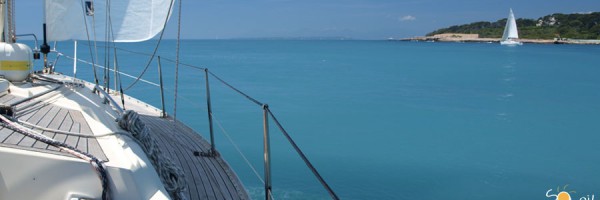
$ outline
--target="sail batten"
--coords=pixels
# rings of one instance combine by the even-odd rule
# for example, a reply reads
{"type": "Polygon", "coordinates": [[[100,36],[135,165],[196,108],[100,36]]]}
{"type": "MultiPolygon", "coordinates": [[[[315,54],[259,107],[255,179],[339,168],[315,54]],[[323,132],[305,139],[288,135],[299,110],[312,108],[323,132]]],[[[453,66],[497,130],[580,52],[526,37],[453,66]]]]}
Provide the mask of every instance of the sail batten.
{"type": "Polygon", "coordinates": [[[162,31],[164,24],[169,17],[172,6],[173,0],[127,0],[109,1],[110,5],[107,9],[107,0],[95,0],[91,1],[79,0],[46,0],[45,7],[45,22],[47,25],[48,39],[52,41],[77,40],[89,40],[103,41],[107,39],[106,23],[109,22],[112,30],[111,37],[115,42],[136,42],[148,40],[152,38],[162,31]]]}

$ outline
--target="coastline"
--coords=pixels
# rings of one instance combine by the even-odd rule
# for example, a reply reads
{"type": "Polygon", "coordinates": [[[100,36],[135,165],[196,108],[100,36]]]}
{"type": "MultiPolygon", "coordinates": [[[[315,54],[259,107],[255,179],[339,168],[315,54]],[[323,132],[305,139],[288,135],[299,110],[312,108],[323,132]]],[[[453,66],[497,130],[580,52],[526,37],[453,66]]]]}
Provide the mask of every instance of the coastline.
{"type": "MultiPolygon", "coordinates": [[[[411,38],[393,39],[391,38],[387,40],[394,41],[401,41],[434,42],[470,42],[479,43],[499,43],[502,38],[480,38],[477,36],[470,36],[470,34],[453,34],[448,36],[444,35],[425,36],[411,37],[411,38]]],[[[542,44],[567,44],[590,45],[600,45],[600,40],[594,40],[572,39],[562,39],[519,39],[517,40],[523,43],[542,44]]]]}

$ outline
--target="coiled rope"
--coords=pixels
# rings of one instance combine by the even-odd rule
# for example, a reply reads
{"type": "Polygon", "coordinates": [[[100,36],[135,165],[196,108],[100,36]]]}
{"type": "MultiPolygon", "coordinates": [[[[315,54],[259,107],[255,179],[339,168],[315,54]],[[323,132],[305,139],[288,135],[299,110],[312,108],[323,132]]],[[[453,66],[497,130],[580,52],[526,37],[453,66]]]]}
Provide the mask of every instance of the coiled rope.
{"type": "Polygon", "coordinates": [[[144,123],[139,118],[139,114],[131,110],[126,110],[117,120],[120,127],[132,133],[133,137],[141,146],[144,151],[150,159],[165,188],[173,199],[186,199],[183,193],[186,188],[186,186],[184,174],[181,169],[174,164],[169,157],[164,156],[155,139],[150,135],[150,131],[146,128],[144,123]]]}
{"type": "Polygon", "coordinates": [[[109,181],[108,177],[108,173],[99,159],[92,155],[86,152],[84,152],[74,147],[62,142],[59,142],[40,133],[36,132],[10,120],[4,115],[0,115],[0,120],[2,120],[4,126],[27,136],[36,140],[58,148],[90,163],[95,170],[101,182],[102,188],[102,200],[111,200],[109,181]]]}

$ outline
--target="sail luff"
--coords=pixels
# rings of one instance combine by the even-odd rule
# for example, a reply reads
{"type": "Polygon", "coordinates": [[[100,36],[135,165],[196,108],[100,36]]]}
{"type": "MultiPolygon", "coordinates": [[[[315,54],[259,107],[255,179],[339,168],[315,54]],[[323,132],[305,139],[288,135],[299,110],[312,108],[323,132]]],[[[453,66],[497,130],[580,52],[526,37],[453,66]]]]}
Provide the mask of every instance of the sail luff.
{"type": "Polygon", "coordinates": [[[516,45],[522,45],[522,43],[518,41],[518,32],[515,18],[512,9],[510,9],[510,12],[508,17],[506,23],[504,31],[502,38],[500,42],[501,45],[515,46],[516,45]]]}
{"type": "Polygon", "coordinates": [[[510,11],[510,17],[509,15],[510,21],[510,25],[508,34],[508,38],[517,39],[519,38],[518,33],[516,21],[513,12],[511,8],[510,11]]]}
{"type": "Polygon", "coordinates": [[[502,38],[502,40],[514,39],[518,39],[519,38],[518,33],[516,21],[513,12],[511,8],[510,11],[508,18],[507,19],[507,20],[502,38]]]}
{"type": "MultiPolygon", "coordinates": [[[[510,14],[509,17],[507,19],[503,33],[502,40],[507,40],[509,35],[508,33],[510,26],[510,14]]],[[[511,12],[512,14],[512,9],[511,12]]]]}

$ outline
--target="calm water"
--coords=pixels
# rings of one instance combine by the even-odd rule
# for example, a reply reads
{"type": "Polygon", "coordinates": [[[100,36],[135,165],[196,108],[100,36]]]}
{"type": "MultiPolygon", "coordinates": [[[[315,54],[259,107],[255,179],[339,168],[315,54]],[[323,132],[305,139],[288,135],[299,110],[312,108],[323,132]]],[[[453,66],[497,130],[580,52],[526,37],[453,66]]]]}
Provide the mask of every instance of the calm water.
{"type": "MultiPolygon", "coordinates": [[[[542,45],[528,44],[513,48],[492,44],[424,43],[373,41],[247,41],[241,40],[189,41],[182,43],[182,62],[208,68],[216,74],[260,101],[267,103],[321,173],[342,199],[546,199],[546,190],[567,186],[574,200],[591,194],[600,195],[600,75],[600,46],[542,45]]],[[[213,109],[218,120],[262,176],[262,114],[260,108],[211,78],[213,109]]],[[[275,127],[271,126],[275,199],[328,199],[327,195],[275,127]]],[[[189,67],[180,67],[177,118],[186,122],[204,135],[208,134],[203,72],[189,67]]],[[[263,199],[261,183],[227,139],[217,125],[217,147],[239,176],[254,199],[263,199]]],[[[121,51],[118,58],[122,71],[138,76],[148,57],[121,51]]],[[[158,88],[144,83],[140,83],[126,92],[160,107],[158,88]]],[[[169,114],[173,114],[174,65],[163,60],[169,114]]],[[[117,44],[121,48],[150,53],[155,41],[139,44],[117,44]]],[[[174,59],[174,41],[164,41],[159,54],[174,59]]],[[[90,66],[79,63],[78,76],[91,80],[90,66]]],[[[59,58],[59,70],[71,75],[70,59],[59,58]]],[[[154,61],[144,78],[154,82],[159,82],[154,61]]],[[[58,43],[65,54],[72,54],[72,43],[58,43]]],[[[80,58],[89,59],[86,46],[80,44],[80,58]]],[[[124,87],[133,81],[123,76],[124,87]]]]}

